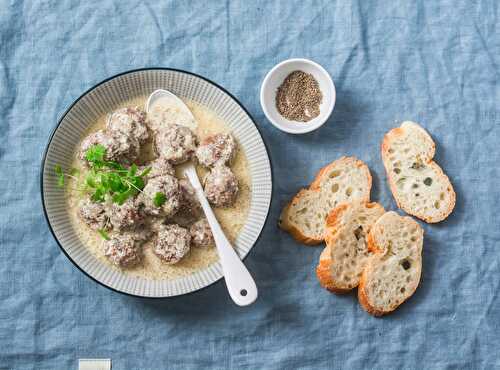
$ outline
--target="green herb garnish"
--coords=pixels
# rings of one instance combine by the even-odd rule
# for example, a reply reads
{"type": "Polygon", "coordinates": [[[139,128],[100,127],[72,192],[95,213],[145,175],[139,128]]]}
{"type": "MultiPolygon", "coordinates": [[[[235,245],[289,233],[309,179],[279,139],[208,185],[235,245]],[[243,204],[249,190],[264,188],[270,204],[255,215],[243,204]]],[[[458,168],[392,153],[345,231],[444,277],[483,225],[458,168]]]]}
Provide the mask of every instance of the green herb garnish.
{"type": "Polygon", "coordinates": [[[57,182],[59,187],[63,187],[65,184],[65,177],[69,177],[78,180],[77,176],[79,175],[79,171],[73,167],[70,171],[70,173],[65,173],[60,165],[56,165],[54,168],[54,171],[57,177],[57,182]]]}
{"type": "Polygon", "coordinates": [[[106,240],[110,240],[111,239],[107,232],[103,229],[99,229],[97,230],[101,237],[106,240]]]}
{"type": "Polygon", "coordinates": [[[142,173],[138,176],[145,177],[151,172],[152,168],[150,167],[146,168],[144,171],[143,169],[142,173]]]}
{"type": "Polygon", "coordinates": [[[102,145],[97,144],[92,146],[86,151],[85,156],[86,160],[92,164],[100,163],[104,162],[104,158],[106,150],[104,146],[102,145]]]}
{"type": "Polygon", "coordinates": [[[128,176],[135,176],[135,173],[136,175],[138,169],[137,165],[133,164],[132,164],[128,171],[128,176]]]}
{"type": "Polygon", "coordinates": [[[153,202],[156,207],[160,207],[166,202],[166,198],[165,194],[161,192],[157,192],[153,198],[153,202]]]}
{"type": "Polygon", "coordinates": [[[63,187],[65,182],[64,173],[60,165],[56,165],[54,169],[55,172],[58,179],[58,186],[63,187]]]}
{"type": "MultiPolygon", "coordinates": [[[[106,154],[106,150],[104,146],[100,145],[93,145],[84,154],[90,168],[88,172],[83,175],[81,180],[77,177],[80,172],[76,169],[72,169],[70,174],[65,174],[59,165],[55,166],[54,172],[58,178],[58,185],[63,187],[65,180],[65,176],[69,176],[80,182],[80,186],[84,193],[89,194],[92,201],[97,202],[104,202],[106,197],[110,197],[114,203],[123,204],[127,199],[136,195],[143,190],[145,183],[144,177],[151,171],[150,166],[138,174],[138,166],[134,164],[127,168],[116,162],[105,160],[106,154]]],[[[157,201],[163,204],[165,200],[160,199],[157,201]]]]}

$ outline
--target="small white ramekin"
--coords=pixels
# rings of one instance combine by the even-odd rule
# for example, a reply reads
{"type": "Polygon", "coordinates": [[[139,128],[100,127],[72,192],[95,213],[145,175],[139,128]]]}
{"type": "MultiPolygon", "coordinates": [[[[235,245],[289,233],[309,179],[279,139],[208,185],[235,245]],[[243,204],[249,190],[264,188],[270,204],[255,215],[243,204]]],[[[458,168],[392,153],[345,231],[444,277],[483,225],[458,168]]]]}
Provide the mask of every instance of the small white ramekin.
{"type": "Polygon", "coordinates": [[[278,64],[269,71],[265,77],[261,86],[260,97],[260,102],[263,110],[268,120],[277,128],[285,132],[293,134],[300,134],[310,132],[322,126],[329,118],[334,108],[336,99],[336,90],[332,79],[327,71],[320,65],[308,59],[288,59],[278,64]],[[276,107],[276,95],[278,87],[282,84],[285,78],[292,72],[298,70],[311,74],[318,81],[323,97],[320,107],[320,114],[313,119],[307,122],[301,122],[291,121],[281,116],[276,107]]]}

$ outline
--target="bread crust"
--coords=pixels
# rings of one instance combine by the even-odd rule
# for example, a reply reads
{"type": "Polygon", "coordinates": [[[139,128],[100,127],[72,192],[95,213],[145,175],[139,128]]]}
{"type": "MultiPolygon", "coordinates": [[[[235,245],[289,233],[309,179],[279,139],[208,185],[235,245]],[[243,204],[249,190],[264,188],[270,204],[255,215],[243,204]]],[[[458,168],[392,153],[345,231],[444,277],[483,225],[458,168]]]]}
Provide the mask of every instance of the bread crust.
{"type": "Polygon", "coordinates": [[[386,312],[379,310],[378,310],[369,303],[367,296],[365,292],[366,278],[366,270],[364,270],[360,279],[360,282],[358,288],[358,300],[360,304],[366,312],[376,317],[380,317],[391,312],[393,311],[391,311],[386,312]]]}
{"type": "Polygon", "coordinates": [[[286,231],[296,240],[308,246],[314,246],[319,244],[323,242],[323,239],[317,239],[308,237],[302,233],[299,229],[287,222],[288,217],[286,215],[291,205],[298,202],[300,198],[309,189],[301,189],[294,197],[284,208],[280,216],[279,220],[278,225],[282,230],[286,231]]]}
{"type": "MultiPolygon", "coordinates": [[[[374,316],[379,317],[393,311],[385,312],[377,309],[370,304],[367,296],[365,290],[367,275],[367,271],[368,270],[364,269],[363,273],[362,273],[358,287],[358,301],[365,311],[374,316]]],[[[382,251],[377,247],[375,243],[373,234],[369,233],[367,237],[367,241],[368,249],[373,253],[381,253],[382,251]]]]}
{"type": "Polygon", "coordinates": [[[327,246],[321,253],[319,263],[316,269],[316,274],[318,279],[321,286],[333,293],[340,294],[344,294],[348,293],[351,289],[346,289],[338,288],[332,278],[331,273],[331,269],[332,261],[330,251],[327,246]]]}
{"type": "MultiPolygon", "coordinates": [[[[333,261],[331,251],[331,246],[335,244],[338,237],[337,230],[340,225],[343,215],[350,206],[350,202],[345,202],[340,204],[332,210],[326,219],[326,224],[325,241],[327,245],[321,254],[318,265],[316,269],[316,275],[321,286],[332,292],[339,294],[345,294],[356,287],[348,288],[341,287],[332,276],[333,261]]],[[[379,204],[375,202],[362,201],[363,207],[370,208],[380,207],[381,212],[384,211],[383,207],[379,204]]],[[[369,236],[369,228],[367,231],[369,236]]]]}
{"type": "Polygon", "coordinates": [[[372,233],[368,233],[367,238],[366,236],[368,250],[372,253],[381,253],[382,251],[377,246],[374,240],[373,234],[372,233]]]}
{"type": "Polygon", "coordinates": [[[301,197],[307,192],[313,191],[314,192],[320,192],[322,178],[330,171],[330,169],[341,165],[345,165],[350,163],[351,161],[353,166],[364,169],[365,171],[366,179],[368,187],[368,195],[362,199],[367,201],[369,200],[372,184],[372,177],[368,167],[364,162],[354,157],[349,157],[343,156],[338,159],[321,168],[308,188],[301,189],[283,209],[281,213],[278,225],[281,229],[288,232],[296,240],[308,246],[314,246],[320,244],[324,241],[324,238],[315,238],[304,235],[300,229],[291,224],[286,220],[288,219],[287,214],[291,205],[299,202],[301,197]]]}
{"type": "MultiPolygon", "coordinates": [[[[338,166],[343,162],[347,163],[352,162],[352,165],[359,168],[363,168],[365,170],[367,178],[368,188],[371,189],[372,185],[372,177],[367,165],[362,161],[355,157],[349,157],[343,156],[338,159],[334,161],[320,169],[312,183],[310,185],[309,190],[318,190],[319,192],[321,181],[324,175],[328,173],[331,168],[338,166]]],[[[369,196],[365,199],[365,200],[369,200],[369,196]]]]}
{"type": "Polygon", "coordinates": [[[399,127],[391,129],[384,137],[381,146],[381,154],[384,166],[387,176],[388,183],[398,207],[407,213],[416,217],[428,223],[436,223],[444,220],[451,214],[456,204],[456,194],[448,177],[437,163],[433,161],[436,145],[429,133],[416,123],[406,121],[399,127]],[[444,181],[448,183],[447,191],[450,196],[450,201],[448,207],[441,212],[438,216],[433,217],[422,212],[415,211],[411,207],[404,205],[399,195],[399,191],[393,176],[390,171],[390,168],[387,159],[389,156],[389,149],[392,141],[396,140],[405,134],[405,125],[419,130],[426,138],[431,145],[431,149],[429,153],[427,153],[427,160],[426,164],[434,169],[440,178],[444,181]]]}
{"type": "MultiPolygon", "coordinates": [[[[413,295],[417,288],[421,277],[422,265],[420,265],[419,276],[415,286],[410,295],[407,296],[402,302],[388,310],[382,310],[375,307],[371,304],[366,292],[366,288],[368,277],[368,266],[363,270],[358,287],[358,301],[365,311],[374,316],[379,317],[388,314],[392,312],[405,302],[413,295]]],[[[375,228],[375,224],[370,231],[367,237],[368,248],[374,255],[373,257],[384,253],[382,247],[377,245],[373,232],[375,228]]],[[[411,224],[418,227],[423,237],[424,231],[418,223],[410,217],[406,216],[407,217],[398,216],[401,217],[404,223],[411,224]]],[[[389,213],[395,213],[394,211],[389,213]]]]}

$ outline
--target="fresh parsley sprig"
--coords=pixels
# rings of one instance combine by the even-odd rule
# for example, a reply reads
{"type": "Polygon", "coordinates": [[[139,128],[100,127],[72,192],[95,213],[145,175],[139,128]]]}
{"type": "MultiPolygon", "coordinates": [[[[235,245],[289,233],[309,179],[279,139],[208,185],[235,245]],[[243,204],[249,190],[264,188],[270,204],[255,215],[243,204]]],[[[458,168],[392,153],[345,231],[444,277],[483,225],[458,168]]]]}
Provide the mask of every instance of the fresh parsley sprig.
{"type": "Polygon", "coordinates": [[[166,201],[166,196],[164,193],[160,192],[156,192],[154,197],[153,198],[153,204],[157,207],[161,207],[166,201]]]}
{"type": "MultiPolygon", "coordinates": [[[[106,148],[98,144],[92,146],[86,151],[85,156],[90,168],[83,178],[83,185],[87,193],[89,193],[92,201],[97,202],[104,202],[107,196],[111,198],[113,202],[121,205],[129,198],[136,195],[143,190],[145,183],[145,178],[152,169],[149,167],[138,173],[138,167],[134,164],[127,168],[116,162],[106,160],[106,148]]],[[[58,181],[58,185],[62,187],[65,183],[65,176],[73,176],[64,173],[59,165],[54,168],[58,181]]],[[[166,200],[165,194],[161,193],[156,193],[153,201],[159,208],[166,200]]]]}

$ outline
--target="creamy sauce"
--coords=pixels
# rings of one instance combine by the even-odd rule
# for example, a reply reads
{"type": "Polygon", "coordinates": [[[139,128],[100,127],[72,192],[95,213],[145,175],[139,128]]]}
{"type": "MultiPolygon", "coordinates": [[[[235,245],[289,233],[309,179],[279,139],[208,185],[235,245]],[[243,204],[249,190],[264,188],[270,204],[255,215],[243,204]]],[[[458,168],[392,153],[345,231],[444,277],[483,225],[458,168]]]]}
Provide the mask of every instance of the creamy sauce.
{"type": "MultiPolygon", "coordinates": [[[[192,247],[188,255],[175,265],[168,265],[161,262],[153,253],[151,242],[146,243],[143,248],[144,254],[142,263],[132,268],[122,269],[111,264],[104,255],[103,240],[99,234],[91,230],[78,216],[78,204],[82,196],[78,192],[70,190],[76,187],[75,181],[69,180],[66,192],[66,196],[70,220],[77,234],[82,242],[94,256],[104,263],[127,274],[148,279],[174,279],[189,275],[212,264],[219,259],[215,247],[203,248],[192,247]]],[[[246,220],[250,206],[251,188],[251,181],[248,163],[242,148],[239,148],[231,169],[239,181],[239,192],[236,202],[232,207],[224,209],[214,209],[217,218],[229,240],[234,243],[246,220]]],[[[215,133],[230,132],[229,128],[214,112],[203,106],[190,101],[185,101],[187,105],[192,112],[198,124],[196,132],[200,140],[215,133]]],[[[142,146],[140,162],[144,162],[154,158],[151,142],[142,146]]],[[[85,136],[100,129],[104,129],[107,115],[103,115],[89,129],[85,136]]],[[[135,106],[144,107],[147,96],[131,100],[116,108],[117,109],[128,106],[135,106]]],[[[77,156],[79,145],[75,149],[75,153],[72,167],[79,169],[82,173],[86,172],[77,156]]],[[[201,180],[206,173],[206,169],[198,167],[197,171],[201,180]]]]}

